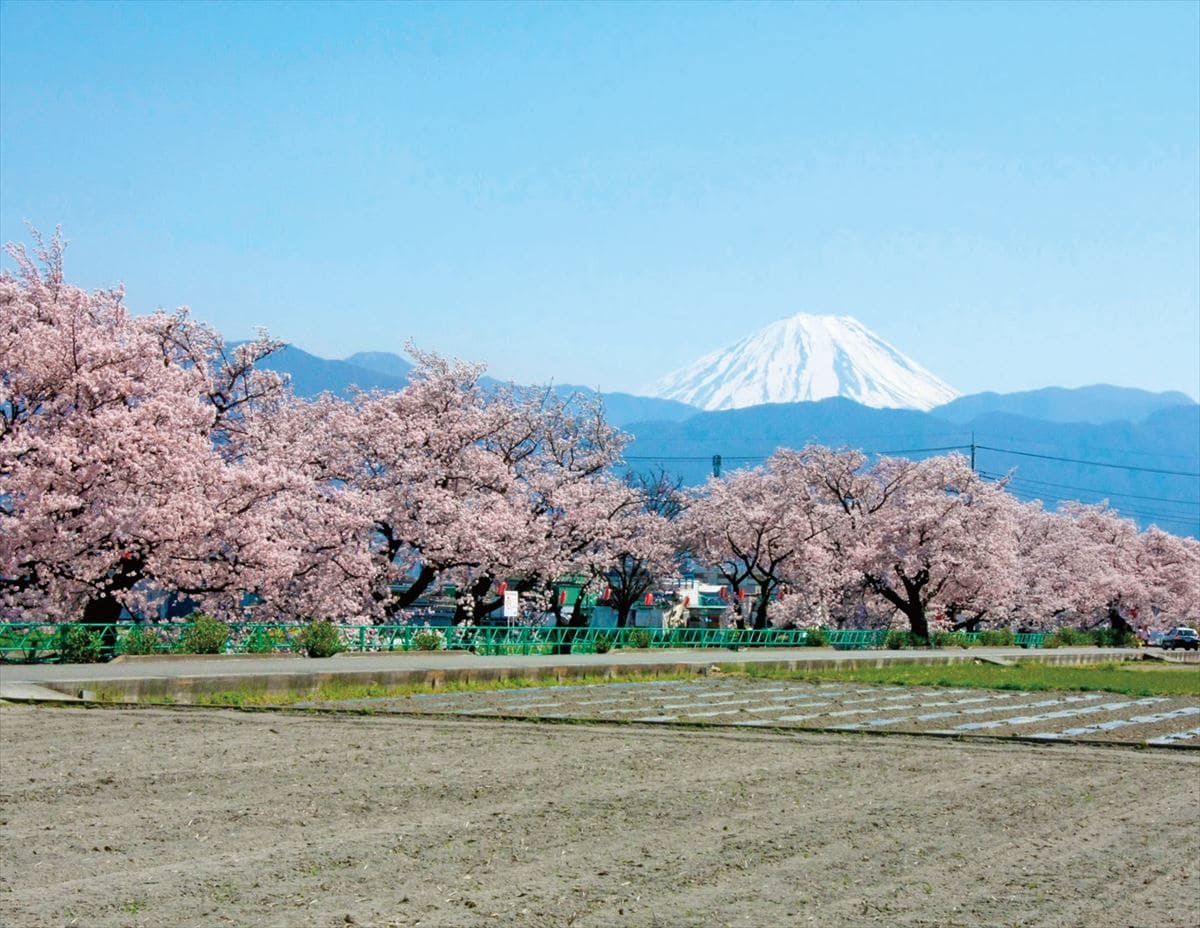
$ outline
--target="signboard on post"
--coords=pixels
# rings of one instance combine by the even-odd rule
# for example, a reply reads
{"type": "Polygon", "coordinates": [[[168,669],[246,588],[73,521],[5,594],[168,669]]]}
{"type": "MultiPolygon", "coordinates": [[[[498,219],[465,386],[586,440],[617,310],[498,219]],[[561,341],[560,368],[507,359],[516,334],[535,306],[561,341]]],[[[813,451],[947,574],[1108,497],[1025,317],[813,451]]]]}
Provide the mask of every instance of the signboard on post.
{"type": "Polygon", "coordinates": [[[505,590],[504,594],[503,613],[503,617],[510,620],[518,618],[520,614],[519,605],[519,593],[514,590],[505,590]]]}

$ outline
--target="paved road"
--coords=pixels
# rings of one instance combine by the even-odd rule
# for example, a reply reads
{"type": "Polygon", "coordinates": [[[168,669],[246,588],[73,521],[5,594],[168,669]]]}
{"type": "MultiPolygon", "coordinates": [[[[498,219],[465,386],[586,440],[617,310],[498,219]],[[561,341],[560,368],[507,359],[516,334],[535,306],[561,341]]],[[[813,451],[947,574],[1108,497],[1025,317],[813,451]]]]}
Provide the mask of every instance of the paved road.
{"type": "Polygon", "coordinates": [[[703,667],[707,665],[792,662],[836,665],[851,661],[973,660],[1008,661],[1039,657],[1062,663],[1123,659],[1139,655],[1138,650],[1084,647],[1032,652],[1018,648],[982,648],[923,651],[840,651],[828,648],[765,649],[734,651],[723,649],[667,649],[623,650],[602,654],[482,656],[460,651],[348,654],[322,660],[287,656],[192,656],[161,659],[141,658],[102,664],[0,664],[0,684],[177,678],[338,675],[347,673],[413,671],[417,672],[564,667],[628,668],[632,673],[640,667],[669,664],[703,667]]]}

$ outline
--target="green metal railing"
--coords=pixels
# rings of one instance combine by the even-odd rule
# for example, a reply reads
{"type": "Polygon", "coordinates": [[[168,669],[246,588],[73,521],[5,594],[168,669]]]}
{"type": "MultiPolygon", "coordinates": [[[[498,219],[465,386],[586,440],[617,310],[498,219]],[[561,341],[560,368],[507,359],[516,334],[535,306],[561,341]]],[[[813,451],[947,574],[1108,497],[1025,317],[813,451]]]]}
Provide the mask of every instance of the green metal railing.
{"type": "Polygon", "coordinates": [[[889,631],[888,629],[831,629],[824,632],[828,644],[836,649],[843,650],[874,649],[883,647],[889,631]]]}
{"type": "MultiPolygon", "coordinates": [[[[808,631],[792,629],[668,628],[571,628],[536,626],[486,626],[364,625],[336,624],[344,649],[353,652],[436,650],[462,650],[484,655],[541,655],[602,652],[612,649],[659,649],[804,647],[810,643],[808,631]]],[[[79,658],[81,641],[93,660],[138,653],[184,653],[188,623],[86,625],[70,624],[0,623],[0,660],[48,663],[79,658]]],[[[232,623],[223,653],[263,654],[298,651],[304,626],[297,624],[232,623]]],[[[822,629],[825,644],[843,650],[884,648],[888,629],[822,629]]],[[[1041,648],[1045,634],[1016,634],[1014,643],[1022,647],[1041,648]]],[[[975,632],[962,637],[974,644],[979,636],[975,632]]]]}

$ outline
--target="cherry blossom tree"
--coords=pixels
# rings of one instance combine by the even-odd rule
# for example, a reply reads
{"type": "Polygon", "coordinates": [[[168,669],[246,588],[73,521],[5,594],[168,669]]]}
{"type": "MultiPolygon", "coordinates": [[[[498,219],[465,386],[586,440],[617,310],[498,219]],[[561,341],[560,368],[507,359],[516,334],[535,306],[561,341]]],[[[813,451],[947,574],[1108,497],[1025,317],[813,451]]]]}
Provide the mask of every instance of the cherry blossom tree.
{"type": "Polygon", "coordinates": [[[678,572],[677,554],[672,523],[683,511],[682,483],[662,470],[649,474],[627,473],[625,480],[639,496],[638,503],[619,524],[620,536],[611,547],[615,553],[601,578],[606,583],[605,598],[617,611],[617,628],[626,627],[630,615],[658,581],[678,572]]]}
{"type": "Polygon", "coordinates": [[[866,590],[903,613],[914,635],[928,637],[931,615],[948,615],[968,609],[997,608],[1009,603],[1016,592],[1016,504],[1000,485],[979,478],[960,454],[917,461],[894,458],[879,458],[853,488],[857,496],[847,497],[847,508],[856,517],[846,554],[861,576],[866,590]]]}
{"type": "Polygon", "coordinates": [[[1139,624],[1162,626],[1200,616],[1200,541],[1168,533],[1152,526],[1141,535],[1140,548],[1136,555],[1137,567],[1146,591],[1149,608],[1139,616],[1139,624]]]}
{"type": "Polygon", "coordinates": [[[61,240],[56,236],[48,244],[39,239],[33,259],[19,245],[8,248],[18,271],[0,274],[0,523],[0,593],[7,608],[44,620],[116,621],[122,608],[145,612],[151,599],[166,590],[198,594],[234,593],[229,571],[234,543],[226,517],[231,507],[242,513],[244,527],[260,488],[234,475],[243,427],[257,401],[283,389],[277,377],[252,374],[253,363],[275,347],[266,337],[226,354],[214,334],[190,321],[185,311],[134,318],[126,311],[120,289],[85,292],[64,279],[61,240]]]}
{"type": "Polygon", "coordinates": [[[845,509],[827,491],[823,478],[828,459],[827,449],[811,448],[801,452],[780,450],[761,468],[735,471],[722,479],[712,477],[688,503],[679,525],[682,544],[698,562],[714,565],[737,599],[747,581],[756,586],[751,615],[754,628],[766,628],[770,605],[785,585],[808,596],[815,603],[836,586],[839,567],[829,536],[845,519],[845,509]]]}
{"type": "Polygon", "coordinates": [[[601,574],[611,565],[631,536],[628,520],[641,509],[641,499],[631,487],[612,476],[611,470],[619,461],[626,438],[606,422],[599,401],[578,396],[562,397],[546,388],[524,389],[510,386],[498,389],[491,402],[500,412],[501,424],[485,443],[487,450],[506,466],[514,483],[514,490],[505,496],[509,507],[501,527],[506,537],[496,561],[475,575],[470,591],[472,616],[477,620],[498,608],[502,601],[493,594],[493,586],[500,577],[512,582],[517,592],[537,594],[549,604],[559,624],[580,625],[584,620],[579,599],[570,615],[564,616],[553,594],[554,580],[569,575],[582,578],[585,589],[598,586],[601,574]]]}

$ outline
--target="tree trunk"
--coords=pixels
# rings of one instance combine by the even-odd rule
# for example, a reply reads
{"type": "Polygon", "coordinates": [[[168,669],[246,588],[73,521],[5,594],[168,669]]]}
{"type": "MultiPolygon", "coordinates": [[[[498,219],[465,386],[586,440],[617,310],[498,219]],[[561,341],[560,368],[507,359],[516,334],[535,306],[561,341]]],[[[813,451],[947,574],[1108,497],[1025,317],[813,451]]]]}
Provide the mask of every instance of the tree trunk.
{"type": "Polygon", "coordinates": [[[114,656],[116,648],[117,632],[115,625],[120,619],[122,605],[109,593],[105,593],[96,598],[89,599],[85,605],[81,620],[82,624],[103,626],[98,632],[100,643],[100,659],[109,659],[114,656]]]}
{"type": "Polygon", "coordinates": [[[912,634],[917,637],[922,638],[928,641],[929,637],[928,623],[923,606],[918,602],[910,604],[902,609],[909,621],[912,634]]]}
{"type": "Polygon", "coordinates": [[[407,589],[399,593],[392,594],[385,607],[385,621],[391,621],[398,612],[413,604],[427,590],[438,575],[437,571],[427,566],[422,566],[417,578],[407,589]]]}
{"type": "Polygon", "coordinates": [[[769,586],[764,586],[764,589],[756,604],[753,623],[754,629],[766,629],[768,621],[768,611],[770,600],[769,586]]]}

